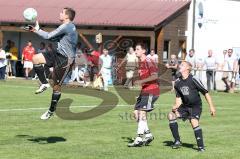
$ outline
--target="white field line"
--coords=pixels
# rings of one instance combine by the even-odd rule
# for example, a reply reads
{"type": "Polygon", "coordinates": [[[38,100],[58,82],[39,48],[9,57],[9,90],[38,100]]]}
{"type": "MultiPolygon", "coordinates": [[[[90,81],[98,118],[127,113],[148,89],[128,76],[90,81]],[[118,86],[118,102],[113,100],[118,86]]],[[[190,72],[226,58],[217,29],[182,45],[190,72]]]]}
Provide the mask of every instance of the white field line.
{"type": "MultiPolygon", "coordinates": [[[[30,88],[33,89],[31,88],[37,89],[38,87],[39,86],[33,87],[35,86],[22,86],[10,85],[7,84],[3,85],[0,87],[4,86],[5,87],[20,88],[30,88]]],[[[175,96],[175,93],[170,93],[170,89],[168,93],[164,93],[164,96],[168,95],[171,96],[175,96]]],[[[222,96],[215,95],[211,95],[211,97],[218,98],[222,96]]],[[[160,91],[160,97],[161,95],[161,89],[160,91]]],[[[110,86],[108,87],[112,87],[114,86],[110,86]]]]}
{"type": "MultiPolygon", "coordinates": [[[[43,108],[20,108],[4,109],[0,109],[0,112],[12,112],[25,111],[29,111],[44,110],[48,109],[48,107],[43,107],[45,108],[41,107],[43,108]]],[[[70,108],[93,108],[99,106],[97,105],[84,105],[80,106],[70,106],[70,108]]],[[[233,108],[225,107],[227,108],[221,107],[217,107],[217,110],[236,110],[233,108]]],[[[118,105],[115,107],[133,107],[133,105],[118,105]]],[[[170,104],[155,104],[155,106],[168,105],[170,104]]],[[[104,107],[112,107],[115,105],[104,105],[106,106],[101,106],[104,107]]],[[[161,109],[161,108],[162,107],[158,108],[161,109]]]]}

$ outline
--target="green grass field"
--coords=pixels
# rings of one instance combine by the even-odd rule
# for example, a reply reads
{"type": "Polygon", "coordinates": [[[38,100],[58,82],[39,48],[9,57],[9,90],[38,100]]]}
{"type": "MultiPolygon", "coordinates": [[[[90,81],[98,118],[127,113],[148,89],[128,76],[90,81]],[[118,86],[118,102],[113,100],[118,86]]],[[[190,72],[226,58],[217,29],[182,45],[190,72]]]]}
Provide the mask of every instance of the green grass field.
{"type": "MultiPolygon", "coordinates": [[[[48,107],[51,95],[50,89],[42,94],[36,96],[34,93],[38,83],[34,81],[16,80],[5,81],[0,83],[0,159],[84,159],[128,159],[173,159],[177,158],[182,159],[201,159],[205,158],[218,159],[237,159],[240,155],[240,129],[239,125],[240,117],[239,108],[240,104],[239,100],[240,94],[212,93],[213,100],[217,109],[217,116],[213,119],[209,113],[208,107],[204,101],[203,111],[201,121],[206,148],[206,152],[202,153],[198,153],[194,148],[196,148],[196,144],[193,132],[189,123],[180,121],[179,124],[181,138],[184,144],[182,148],[175,150],[168,146],[172,140],[166,115],[171,108],[175,94],[167,93],[162,94],[155,105],[155,109],[152,113],[151,120],[148,122],[155,139],[149,146],[138,148],[129,148],[126,146],[128,142],[128,138],[135,137],[136,133],[136,124],[130,115],[132,107],[119,98],[118,106],[103,115],[87,120],[64,120],[55,115],[54,117],[47,121],[41,121],[39,117],[48,107]]],[[[83,112],[92,109],[92,106],[100,104],[101,100],[93,97],[66,93],[62,93],[62,99],[70,98],[74,100],[72,104],[71,112],[83,112]]],[[[111,87],[110,91],[116,94],[115,90],[111,87]]],[[[101,91],[96,93],[101,95],[101,91]]]]}

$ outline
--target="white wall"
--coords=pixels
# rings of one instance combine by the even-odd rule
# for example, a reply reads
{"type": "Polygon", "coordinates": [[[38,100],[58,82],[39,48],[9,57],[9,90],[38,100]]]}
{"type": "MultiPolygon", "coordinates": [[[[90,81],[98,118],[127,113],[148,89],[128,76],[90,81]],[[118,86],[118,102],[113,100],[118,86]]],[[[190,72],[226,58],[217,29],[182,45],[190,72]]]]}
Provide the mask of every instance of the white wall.
{"type": "MultiPolygon", "coordinates": [[[[196,0],[195,13],[195,24],[193,24],[193,0],[189,10],[188,16],[188,20],[187,51],[193,47],[192,44],[193,31],[192,26],[194,25],[195,29],[194,40],[194,48],[196,51],[196,56],[199,58],[205,58],[209,49],[213,50],[215,56],[219,62],[223,62],[223,50],[229,49],[233,47],[235,56],[240,56],[240,19],[239,21],[240,13],[240,1],[220,0],[196,0]],[[202,3],[203,7],[203,18],[199,14],[199,4],[202,3]],[[199,23],[201,23],[203,27],[199,27],[199,23]]],[[[216,76],[217,79],[218,87],[223,87],[221,80],[222,74],[218,72],[216,76]]],[[[204,72],[202,77],[203,83],[206,83],[206,77],[204,72]]]]}
{"type": "MultiPolygon", "coordinates": [[[[240,22],[239,18],[240,14],[240,1],[220,0],[196,0],[196,10],[195,14],[196,19],[195,24],[195,42],[194,44],[196,52],[199,56],[207,56],[207,50],[212,49],[215,53],[216,56],[222,55],[222,50],[235,47],[240,47],[240,22]],[[203,3],[203,18],[199,18],[199,11],[198,7],[199,3],[203,3]],[[202,22],[202,26],[200,29],[197,23],[202,22]]],[[[193,47],[191,43],[192,39],[192,31],[193,3],[192,3],[189,11],[188,26],[188,31],[189,35],[188,36],[187,41],[188,47],[187,45],[188,50],[193,47]]]]}

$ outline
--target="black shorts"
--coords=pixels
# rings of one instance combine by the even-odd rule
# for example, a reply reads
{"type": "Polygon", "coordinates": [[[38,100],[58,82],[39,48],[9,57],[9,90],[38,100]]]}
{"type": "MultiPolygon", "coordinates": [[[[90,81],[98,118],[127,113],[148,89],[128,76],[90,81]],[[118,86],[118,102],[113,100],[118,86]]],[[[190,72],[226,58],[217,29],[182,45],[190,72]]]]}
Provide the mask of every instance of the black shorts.
{"type": "Polygon", "coordinates": [[[140,95],[137,99],[137,101],[135,105],[135,110],[143,110],[149,112],[153,110],[154,108],[154,104],[158,98],[160,96],[155,96],[151,94],[147,94],[149,95],[140,95]]]}
{"type": "Polygon", "coordinates": [[[73,66],[73,60],[75,59],[71,59],[55,51],[51,51],[53,52],[48,52],[42,53],[45,59],[46,63],[45,65],[47,65],[49,67],[53,67],[53,74],[52,72],[51,77],[53,81],[53,85],[62,85],[64,79],[70,71],[72,66],[73,66]]]}
{"type": "Polygon", "coordinates": [[[191,119],[195,119],[200,120],[200,118],[202,111],[202,107],[200,106],[189,107],[182,105],[176,110],[178,111],[180,116],[179,118],[183,119],[184,121],[188,119],[190,120],[191,119]]]}

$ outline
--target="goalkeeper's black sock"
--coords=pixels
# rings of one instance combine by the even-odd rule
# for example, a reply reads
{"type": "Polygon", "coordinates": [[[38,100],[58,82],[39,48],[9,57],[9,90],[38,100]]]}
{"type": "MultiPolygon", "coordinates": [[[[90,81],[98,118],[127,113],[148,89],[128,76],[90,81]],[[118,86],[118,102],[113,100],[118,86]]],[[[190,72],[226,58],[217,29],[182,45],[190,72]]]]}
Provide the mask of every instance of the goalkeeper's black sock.
{"type": "Polygon", "coordinates": [[[34,69],[39,79],[42,84],[47,84],[48,82],[46,79],[45,73],[44,70],[44,66],[43,68],[42,64],[34,64],[34,69]]]}
{"type": "Polygon", "coordinates": [[[193,128],[195,136],[197,142],[198,148],[204,148],[203,137],[202,133],[202,129],[198,126],[194,128],[193,128]]]}
{"type": "Polygon", "coordinates": [[[51,105],[50,106],[49,111],[54,112],[56,109],[57,104],[61,96],[61,92],[53,92],[52,95],[51,105]]]}
{"type": "Polygon", "coordinates": [[[169,122],[169,126],[172,133],[173,137],[175,140],[176,141],[180,141],[180,138],[178,128],[178,124],[176,119],[174,120],[170,120],[169,122]]]}

